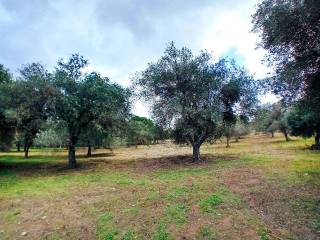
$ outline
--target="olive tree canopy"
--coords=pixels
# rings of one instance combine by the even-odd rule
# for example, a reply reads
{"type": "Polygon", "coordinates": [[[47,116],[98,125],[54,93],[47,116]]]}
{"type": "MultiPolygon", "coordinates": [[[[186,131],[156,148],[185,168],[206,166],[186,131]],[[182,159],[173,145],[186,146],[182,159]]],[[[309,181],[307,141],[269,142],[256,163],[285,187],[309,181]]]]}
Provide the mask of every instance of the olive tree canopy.
{"type": "Polygon", "coordinates": [[[145,71],[138,73],[135,78],[135,86],[140,91],[140,95],[152,104],[152,109],[153,117],[158,124],[173,127],[175,140],[179,143],[190,143],[193,147],[193,157],[194,161],[200,161],[200,146],[204,141],[221,137],[224,121],[234,121],[236,114],[250,114],[251,106],[256,102],[256,91],[255,83],[245,70],[238,67],[232,62],[222,59],[213,64],[210,54],[203,52],[196,56],[192,54],[191,50],[187,48],[177,49],[171,42],[166,49],[164,54],[156,63],[150,63],[145,71]]]}

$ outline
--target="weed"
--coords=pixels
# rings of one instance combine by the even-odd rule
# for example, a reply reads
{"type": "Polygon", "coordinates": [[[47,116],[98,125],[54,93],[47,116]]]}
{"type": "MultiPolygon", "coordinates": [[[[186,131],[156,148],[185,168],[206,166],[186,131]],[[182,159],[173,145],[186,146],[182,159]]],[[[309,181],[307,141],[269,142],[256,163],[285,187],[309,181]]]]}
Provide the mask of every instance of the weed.
{"type": "Polygon", "coordinates": [[[200,207],[202,211],[207,213],[212,211],[214,208],[216,206],[222,203],[223,202],[222,199],[221,195],[217,194],[219,193],[215,193],[205,199],[201,200],[200,205],[200,207]]]}
{"type": "Polygon", "coordinates": [[[169,205],[166,210],[167,215],[170,221],[171,221],[177,224],[182,224],[186,222],[186,218],[187,208],[185,205],[179,204],[175,204],[173,205],[169,205]]]}
{"type": "Polygon", "coordinates": [[[151,192],[146,196],[145,200],[148,201],[152,201],[157,200],[161,197],[160,196],[158,192],[151,192]]]}
{"type": "Polygon", "coordinates": [[[184,196],[188,195],[190,193],[190,189],[186,187],[180,187],[176,188],[165,197],[170,200],[171,200],[184,196]]]}
{"type": "Polygon", "coordinates": [[[267,229],[260,229],[258,232],[259,235],[261,240],[269,240],[270,239],[269,234],[267,229]]]}
{"type": "Polygon", "coordinates": [[[116,235],[117,235],[117,231],[116,230],[112,230],[112,231],[106,233],[104,239],[105,240],[114,240],[116,235]]]}
{"type": "Polygon", "coordinates": [[[122,240],[132,240],[136,239],[136,235],[134,231],[130,229],[128,230],[127,231],[122,238],[122,240]]]}
{"type": "Polygon", "coordinates": [[[108,212],[100,216],[100,217],[98,220],[97,232],[96,234],[98,239],[109,240],[113,240],[116,235],[117,235],[117,231],[113,225],[112,220],[113,220],[113,216],[112,214],[108,212]]]}
{"type": "Polygon", "coordinates": [[[154,236],[154,240],[172,240],[172,239],[167,231],[166,226],[164,223],[160,223],[156,228],[156,230],[154,236]]]}
{"type": "Polygon", "coordinates": [[[200,228],[198,235],[200,239],[207,240],[212,240],[216,239],[215,237],[215,233],[207,226],[202,226],[204,227],[200,228]]]}

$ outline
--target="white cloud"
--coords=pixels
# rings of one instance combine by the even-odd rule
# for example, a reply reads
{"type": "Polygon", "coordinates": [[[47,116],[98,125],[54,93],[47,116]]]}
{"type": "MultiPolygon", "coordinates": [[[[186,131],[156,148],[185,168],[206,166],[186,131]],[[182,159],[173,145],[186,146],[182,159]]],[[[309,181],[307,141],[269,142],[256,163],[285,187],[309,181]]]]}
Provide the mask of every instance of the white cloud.
{"type": "MultiPolygon", "coordinates": [[[[269,71],[269,69],[261,63],[264,57],[265,52],[261,49],[256,49],[256,45],[259,40],[258,36],[251,32],[251,14],[255,8],[244,5],[245,7],[221,12],[213,18],[205,18],[204,20],[205,24],[202,31],[202,47],[213,52],[214,57],[220,57],[225,52],[232,48],[236,48],[236,54],[244,58],[244,64],[247,69],[258,78],[264,78],[269,71]]],[[[204,15],[208,17],[208,14],[204,15]]]]}

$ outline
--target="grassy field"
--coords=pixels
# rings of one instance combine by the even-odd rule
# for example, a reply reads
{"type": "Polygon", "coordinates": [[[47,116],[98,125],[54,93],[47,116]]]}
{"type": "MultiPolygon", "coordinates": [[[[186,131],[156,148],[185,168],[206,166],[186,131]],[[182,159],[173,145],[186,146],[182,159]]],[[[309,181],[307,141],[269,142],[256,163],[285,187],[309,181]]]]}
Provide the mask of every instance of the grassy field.
{"type": "Polygon", "coordinates": [[[313,140],[295,139],[286,143],[279,134],[274,139],[267,136],[251,136],[241,139],[239,143],[231,142],[231,148],[225,148],[224,142],[203,146],[201,150],[204,161],[198,164],[190,163],[191,147],[177,146],[171,143],[109,150],[97,150],[91,158],[85,158],[85,149],[78,151],[79,169],[75,170],[66,169],[66,150],[31,150],[29,159],[25,160],[22,153],[12,152],[0,153],[0,239],[127,239],[153,239],[157,240],[180,239],[320,239],[320,152],[307,150],[313,140]]]}

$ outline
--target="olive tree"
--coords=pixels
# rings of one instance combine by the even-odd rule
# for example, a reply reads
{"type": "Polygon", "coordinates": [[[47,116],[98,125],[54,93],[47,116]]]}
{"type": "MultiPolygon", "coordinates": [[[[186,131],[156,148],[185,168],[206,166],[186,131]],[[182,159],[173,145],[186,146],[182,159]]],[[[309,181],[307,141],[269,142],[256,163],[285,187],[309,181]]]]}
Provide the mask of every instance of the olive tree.
{"type": "Polygon", "coordinates": [[[320,137],[319,96],[320,88],[320,15],[320,1],[316,0],[264,0],[259,3],[255,14],[253,15],[254,31],[259,33],[261,37],[260,46],[264,48],[267,52],[267,61],[275,70],[275,74],[271,76],[268,80],[269,85],[274,93],[280,95],[287,104],[294,104],[295,113],[292,116],[292,124],[295,129],[293,134],[305,136],[315,135],[315,147],[320,149],[320,144],[318,140],[320,137]]]}
{"type": "Polygon", "coordinates": [[[95,72],[84,74],[83,69],[87,66],[88,61],[78,54],[73,54],[66,63],[63,59],[59,60],[54,75],[54,85],[57,91],[57,95],[55,103],[55,118],[65,123],[68,132],[69,166],[74,169],[77,165],[76,161],[75,148],[81,134],[89,130],[92,123],[106,124],[127,117],[130,107],[130,91],[114,83],[111,83],[109,79],[95,72]]]}
{"type": "Polygon", "coordinates": [[[11,101],[11,109],[14,113],[16,121],[16,127],[19,137],[22,141],[24,149],[25,157],[28,158],[29,150],[33,143],[37,135],[43,128],[46,121],[53,106],[53,101],[55,92],[50,82],[50,75],[44,67],[38,63],[33,63],[25,66],[20,71],[20,76],[14,83],[10,93],[11,101]]]}
{"type": "Polygon", "coordinates": [[[11,75],[8,69],[7,69],[2,65],[0,63],[0,151],[7,150],[11,147],[11,145],[14,139],[15,131],[15,122],[16,124],[15,118],[12,117],[8,111],[10,107],[10,95],[8,94],[12,85],[13,80],[11,75]]]}
{"type": "Polygon", "coordinates": [[[276,103],[272,105],[272,107],[271,114],[269,122],[271,123],[269,127],[275,130],[279,130],[284,136],[286,141],[288,141],[290,140],[289,135],[289,127],[287,119],[290,111],[288,108],[283,107],[281,103],[276,103]]]}
{"type": "Polygon", "coordinates": [[[232,116],[238,112],[249,113],[249,105],[254,102],[256,98],[254,93],[253,80],[245,71],[234,64],[223,59],[213,64],[211,60],[211,56],[206,52],[202,52],[195,57],[188,48],[177,49],[171,42],[166,49],[164,55],[156,62],[149,64],[146,70],[138,73],[135,78],[135,87],[140,91],[140,95],[152,104],[152,111],[153,117],[158,124],[169,126],[173,127],[173,134],[177,143],[190,143],[193,148],[193,161],[200,161],[200,147],[204,141],[222,136],[223,122],[233,118],[232,116]]]}

